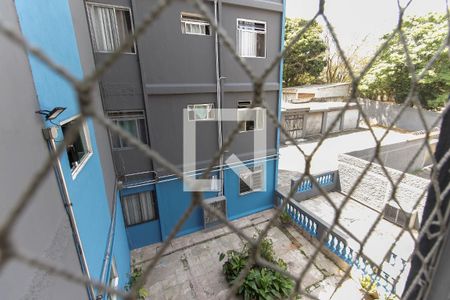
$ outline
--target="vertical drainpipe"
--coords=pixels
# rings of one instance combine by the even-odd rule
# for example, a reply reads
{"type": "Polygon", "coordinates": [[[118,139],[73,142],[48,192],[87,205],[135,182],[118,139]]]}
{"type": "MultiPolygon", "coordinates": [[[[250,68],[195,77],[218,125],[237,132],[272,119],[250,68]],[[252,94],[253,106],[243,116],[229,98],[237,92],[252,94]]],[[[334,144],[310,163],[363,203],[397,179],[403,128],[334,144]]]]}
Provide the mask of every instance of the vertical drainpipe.
{"type": "MultiPolygon", "coordinates": [[[[117,192],[120,187],[121,183],[116,180],[114,190],[114,198],[112,214],[110,226],[108,235],[107,246],[103,262],[103,265],[100,278],[100,282],[106,286],[107,275],[110,267],[112,255],[112,250],[114,243],[115,229],[116,225],[117,205],[118,200],[117,197],[117,192]]],[[[96,299],[105,299],[104,291],[100,290],[99,289],[96,299]]]]}
{"type": "MultiPolygon", "coordinates": [[[[215,33],[215,58],[216,80],[216,99],[218,114],[217,112],[218,135],[218,145],[221,150],[223,143],[222,125],[221,110],[222,106],[221,87],[221,74],[219,57],[220,53],[219,44],[219,39],[217,31],[215,33]]],[[[219,161],[219,177],[221,181],[221,186],[218,195],[221,196],[223,195],[224,186],[223,169],[223,155],[221,155],[219,161]]],[[[214,0],[214,12],[215,22],[218,26],[219,21],[218,12],[218,0],[214,0]]]]}
{"type": "MultiPolygon", "coordinates": [[[[283,87],[282,85],[283,75],[283,65],[284,59],[281,59],[279,69],[279,85],[280,85],[278,101],[278,120],[281,120],[281,107],[283,87]]],[[[280,144],[280,135],[281,133],[279,128],[277,128],[276,141],[277,158],[275,161],[275,176],[274,181],[275,185],[275,189],[277,189],[278,177],[279,154],[280,144]]],[[[281,42],[280,51],[283,51],[284,47],[285,31],[285,21],[286,15],[285,17],[286,5],[286,0],[283,0],[283,7],[281,27],[281,42]]]]}
{"type": "MultiPolygon", "coordinates": [[[[70,225],[72,230],[72,233],[77,252],[78,258],[80,262],[83,275],[84,275],[91,279],[89,268],[84,252],[80,236],[78,229],[67,186],[63,173],[61,162],[59,156],[54,162],[54,169],[60,191],[62,198],[64,207],[68,216],[70,225]]],[[[52,154],[56,153],[56,146],[55,139],[57,136],[57,127],[51,127],[43,129],[44,136],[48,143],[49,148],[52,154]]],[[[95,292],[93,286],[89,284],[86,286],[89,299],[91,300],[95,299],[95,292]]]]}

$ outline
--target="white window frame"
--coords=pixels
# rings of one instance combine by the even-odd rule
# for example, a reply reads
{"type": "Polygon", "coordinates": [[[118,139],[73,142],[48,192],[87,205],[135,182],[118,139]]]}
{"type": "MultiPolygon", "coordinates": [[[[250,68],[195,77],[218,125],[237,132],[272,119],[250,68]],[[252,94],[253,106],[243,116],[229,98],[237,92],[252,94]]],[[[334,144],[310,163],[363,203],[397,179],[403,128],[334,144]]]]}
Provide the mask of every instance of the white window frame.
{"type": "MultiPolygon", "coordinates": [[[[143,139],[145,139],[145,143],[147,143],[147,136],[143,137],[140,128],[138,120],[144,120],[144,127],[143,129],[146,134],[147,132],[147,127],[146,123],[145,112],[140,110],[123,110],[121,111],[108,111],[107,116],[112,122],[119,121],[136,121],[136,125],[137,131],[138,136],[136,138],[140,140],[144,144],[143,139]],[[135,113],[137,117],[127,116],[123,117],[117,116],[109,116],[115,113],[135,113]],[[138,116],[138,114],[142,114],[142,116],[138,116]]],[[[111,132],[111,130],[108,130],[111,144],[112,151],[128,150],[136,148],[131,146],[114,147],[113,136],[114,133],[111,132]]],[[[122,146],[122,139],[119,135],[120,143],[122,146]]],[[[116,125],[120,127],[117,123],[116,125]]]]}
{"type": "Polygon", "coordinates": [[[265,184],[265,177],[264,166],[262,165],[255,165],[252,169],[248,170],[241,171],[239,174],[239,194],[240,196],[248,194],[255,192],[262,191],[265,184]],[[251,186],[250,187],[250,191],[241,192],[240,187],[241,181],[241,177],[244,175],[250,176],[250,181],[251,186]],[[252,177],[256,174],[261,174],[261,186],[260,186],[256,188],[254,186],[254,177],[252,177]]]}
{"type": "MultiPolygon", "coordinates": [[[[134,34],[134,30],[133,17],[132,11],[130,7],[115,5],[106,4],[94,2],[86,2],[86,9],[90,30],[90,34],[92,39],[93,49],[95,53],[112,53],[116,51],[121,46],[120,42],[121,41],[117,41],[117,48],[112,51],[104,51],[96,50],[94,45],[95,43],[95,39],[92,31],[94,27],[89,8],[89,6],[94,6],[106,8],[110,8],[114,10],[114,16],[116,19],[116,10],[123,10],[128,11],[130,15],[131,29],[131,35],[134,34]]],[[[137,50],[136,41],[134,39],[133,46],[134,52],[121,52],[122,54],[126,54],[137,55],[137,50]]],[[[115,38],[118,40],[119,34],[119,30],[117,26],[117,18],[116,20],[115,25],[114,31],[115,29],[115,38]]]]}
{"type": "MultiPolygon", "coordinates": [[[[93,153],[92,145],[91,142],[89,129],[86,121],[85,119],[82,123],[81,127],[79,128],[81,133],[84,137],[84,139],[86,143],[86,154],[82,157],[77,165],[73,168],[71,168],[71,171],[72,179],[75,179],[80,172],[84,167],[89,159],[92,157],[93,153]]],[[[69,123],[75,120],[81,116],[77,115],[63,121],[59,124],[61,127],[68,123],[69,123]]]]}
{"type": "Polygon", "coordinates": [[[239,56],[245,58],[260,58],[265,59],[267,55],[267,23],[266,21],[262,21],[250,19],[241,18],[237,18],[236,23],[236,49],[238,53],[239,56]],[[239,31],[244,31],[255,32],[261,34],[262,32],[250,30],[247,30],[239,29],[239,21],[248,22],[259,23],[264,24],[264,56],[251,56],[241,55],[239,52],[238,44],[240,48],[239,39],[239,31]]]}
{"type": "Polygon", "coordinates": [[[215,120],[214,108],[214,104],[212,103],[205,103],[203,104],[191,104],[187,106],[188,114],[188,120],[191,121],[208,121],[215,120]],[[203,119],[199,118],[196,117],[195,110],[196,107],[200,107],[202,106],[207,106],[207,111],[206,118],[203,119]],[[191,118],[190,116],[190,112],[193,111],[194,118],[191,118]]]}
{"type": "MultiPolygon", "coordinates": [[[[239,129],[239,133],[250,132],[256,131],[260,131],[264,129],[264,117],[260,114],[264,113],[263,109],[259,107],[249,108],[239,108],[238,106],[237,111],[237,119],[238,124],[239,124],[242,118],[241,117],[241,113],[245,113],[245,111],[249,111],[253,110],[256,111],[256,116],[253,130],[249,130],[245,128],[245,130],[242,130],[242,128],[239,129]],[[259,120],[260,122],[257,121],[259,120]]],[[[238,104],[241,102],[250,102],[250,106],[252,102],[252,101],[245,100],[241,100],[237,102],[239,103],[238,104]]],[[[244,126],[246,126],[246,121],[244,121],[244,126]]]]}
{"type": "Polygon", "coordinates": [[[211,30],[212,28],[210,23],[208,19],[203,16],[199,14],[185,12],[181,12],[180,15],[181,30],[182,34],[191,35],[207,36],[211,36],[211,30]],[[205,34],[201,33],[197,33],[189,32],[185,29],[187,29],[186,24],[205,26],[205,34]],[[209,34],[206,34],[206,27],[209,27],[209,34]],[[189,16],[196,17],[191,19],[190,20],[189,16]],[[199,19],[194,19],[197,18],[199,19]]]}

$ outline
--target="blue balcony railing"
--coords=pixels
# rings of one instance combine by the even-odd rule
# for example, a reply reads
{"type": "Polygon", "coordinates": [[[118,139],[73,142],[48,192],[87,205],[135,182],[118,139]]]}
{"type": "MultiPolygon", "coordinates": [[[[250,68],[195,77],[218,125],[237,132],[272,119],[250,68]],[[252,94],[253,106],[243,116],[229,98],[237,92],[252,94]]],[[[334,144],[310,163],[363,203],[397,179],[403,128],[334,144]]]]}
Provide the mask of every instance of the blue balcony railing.
{"type": "MultiPolygon", "coordinates": [[[[393,253],[389,254],[389,258],[383,266],[390,266],[389,271],[381,270],[378,273],[378,267],[369,258],[350,247],[348,243],[349,239],[346,234],[335,228],[333,231],[329,232],[330,225],[312,212],[302,207],[294,200],[288,199],[285,210],[290,216],[296,226],[297,226],[305,233],[318,241],[323,241],[325,248],[334,254],[344,262],[351,267],[356,267],[362,275],[367,275],[371,276],[376,285],[384,289],[387,294],[394,293],[399,274],[402,274],[408,262],[393,253]]],[[[280,205],[286,196],[277,191],[277,205],[280,205]]]]}

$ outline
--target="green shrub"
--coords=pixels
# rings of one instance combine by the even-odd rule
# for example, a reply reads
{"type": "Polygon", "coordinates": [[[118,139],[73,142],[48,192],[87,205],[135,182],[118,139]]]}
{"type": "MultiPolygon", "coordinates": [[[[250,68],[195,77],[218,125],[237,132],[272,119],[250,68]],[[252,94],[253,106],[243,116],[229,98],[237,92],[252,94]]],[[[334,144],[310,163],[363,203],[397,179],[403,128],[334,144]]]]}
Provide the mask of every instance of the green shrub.
{"type": "MultiPolygon", "coordinates": [[[[237,294],[243,296],[244,299],[280,299],[289,297],[294,285],[292,280],[278,272],[268,268],[253,265],[250,270],[249,274],[245,278],[243,283],[238,289],[237,294]]],[[[247,243],[241,251],[229,250],[226,254],[222,253],[219,254],[219,260],[222,261],[226,256],[226,260],[223,265],[223,272],[227,281],[231,285],[245,267],[248,261],[249,255],[249,246],[247,243]]],[[[271,239],[266,238],[262,240],[260,250],[261,256],[268,261],[278,265],[282,270],[287,270],[287,264],[281,259],[276,259],[275,253],[273,249],[273,243],[271,239]]]]}
{"type": "Polygon", "coordinates": [[[379,294],[376,287],[376,284],[369,275],[365,275],[367,276],[363,276],[360,280],[360,284],[363,291],[364,291],[370,296],[374,299],[379,299],[379,294]]]}
{"type": "MultiPolygon", "coordinates": [[[[142,272],[142,267],[138,266],[133,266],[132,269],[131,273],[128,274],[129,278],[128,282],[125,286],[125,291],[130,291],[142,275],[143,271],[142,272]]],[[[146,288],[142,287],[137,291],[136,299],[140,300],[144,300],[145,298],[149,296],[148,290],[146,288]]]]}
{"type": "Polygon", "coordinates": [[[279,218],[281,223],[285,225],[290,225],[292,223],[292,219],[288,212],[284,211],[280,214],[279,218]]]}
{"type": "Polygon", "coordinates": [[[248,260],[248,256],[247,252],[240,252],[232,250],[230,250],[226,254],[221,253],[219,259],[221,262],[226,255],[227,259],[223,265],[223,271],[226,277],[227,282],[233,282],[234,279],[238,276],[241,271],[246,265],[248,260]]]}

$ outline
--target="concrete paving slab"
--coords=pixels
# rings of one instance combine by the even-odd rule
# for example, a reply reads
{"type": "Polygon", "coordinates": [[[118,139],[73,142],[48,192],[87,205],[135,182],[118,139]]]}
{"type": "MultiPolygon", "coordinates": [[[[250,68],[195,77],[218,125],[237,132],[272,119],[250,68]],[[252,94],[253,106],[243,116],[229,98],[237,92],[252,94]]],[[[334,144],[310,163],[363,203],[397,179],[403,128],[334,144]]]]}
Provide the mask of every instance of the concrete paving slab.
{"type": "MultiPolygon", "coordinates": [[[[222,272],[222,262],[220,262],[218,253],[232,249],[240,250],[244,243],[235,233],[224,234],[220,230],[221,234],[190,246],[165,254],[157,264],[151,276],[144,285],[149,291],[151,299],[227,299],[229,286],[222,272]]],[[[306,239],[302,239],[293,231],[287,235],[278,227],[273,227],[267,235],[272,239],[277,257],[284,259],[288,265],[288,271],[295,275],[300,275],[308,263],[309,258],[307,254],[313,247],[306,239]]],[[[341,274],[335,271],[337,266],[321,257],[305,272],[302,283],[302,288],[308,288],[318,293],[319,289],[328,295],[333,288],[331,279],[327,280],[331,274],[338,278],[341,274]]],[[[268,222],[258,223],[265,218],[258,216],[255,227],[250,220],[240,223],[251,227],[241,229],[251,235],[257,232],[257,227],[265,226],[268,222]]],[[[151,250],[143,248],[138,251],[133,252],[133,258],[141,259],[153,253],[160,245],[153,245],[151,250]]],[[[182,237],[185,241],[177,242],[177,239],[173,241],[173,245],[182,245],[193,240],[182,237]]],[[[145,260],[144,266],[148,264],[152,260],[145,260]]]]}

